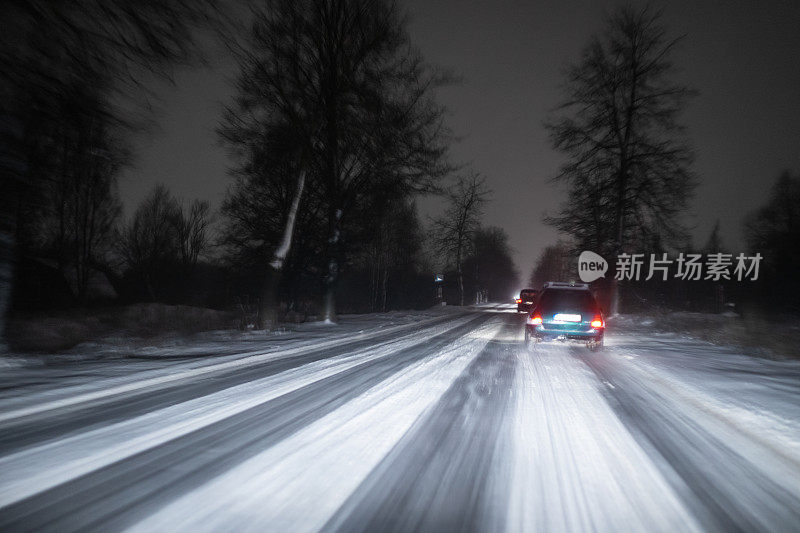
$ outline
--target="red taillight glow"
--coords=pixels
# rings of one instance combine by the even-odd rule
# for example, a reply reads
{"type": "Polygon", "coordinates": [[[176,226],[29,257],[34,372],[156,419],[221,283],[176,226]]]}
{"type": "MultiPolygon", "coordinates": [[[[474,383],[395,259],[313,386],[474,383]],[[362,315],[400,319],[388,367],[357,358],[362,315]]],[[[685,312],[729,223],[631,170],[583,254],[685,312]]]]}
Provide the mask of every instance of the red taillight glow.
{"type": "Polygon", "coordinates": [[[599,317],[595,317],[592,321],[591,323],[591,327],[594,328],[603,328],[604,326],[603,320],[599,317]]]}
{"type": "Polygon", "coordinates": [[[521,303],[522,300],[518,298],[517,300],[516,298],[516,303],[521,303]]]}
{"type": "Polygon", "coordinates": [[[534,316],[529,318],[529,323],[533,325],[540,325],[542,324],[542,320],[541,316],[534,316]]]}

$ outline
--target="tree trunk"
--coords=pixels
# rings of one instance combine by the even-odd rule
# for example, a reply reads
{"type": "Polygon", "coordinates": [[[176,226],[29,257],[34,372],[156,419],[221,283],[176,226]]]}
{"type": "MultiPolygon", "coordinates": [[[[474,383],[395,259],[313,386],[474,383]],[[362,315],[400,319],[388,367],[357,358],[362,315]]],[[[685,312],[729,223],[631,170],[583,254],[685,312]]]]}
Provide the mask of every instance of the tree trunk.
{"type": "Polygon", "coordinates": [[[119,298],[123,295],[125,287],[123,277],[107,264],[94,258],[90,257],[88,265],[91,269],[95,270],[104,274],[109,283],[119,298]]]}
{"type": "Polygon", "coordinates": [[[376,312],[378,308],[379,292],[379,279],[380,275],[379,260],[380,255],[377,244],[370,251],[371,257],[370,266],[370,308],[371,312],[376,312]]]}
{"type": "Polygon", "coordinates": [[[296,191],[287,218],[281,243],[274,253],[267,272],[259,308],[258,320],[260,329],[269,329],[275,326],[278,318],[280,301],[277,294],[283,277],[285,260],[291,248],[299,205],[304,190],[306,175],[305,169],[301,169],[298,178],[296,191]]]}
{"type": "Polygon", "coordinates": [[[11,307],[13,292],[15,257],[17,253],[19,215],[24,184],[31,178],[28,174],[28,166],[21,154],[27,152],[20,149],[24,129],[15,119],[3,113],[0,117],[0,171],[0,353],[7,351],[6,337],[7,315],[11,307]]]}
{"type": "Polygon", "coordinates": [[[323,313],[323,320],[327,322],[337,322],[338,318],[336,312],[335,294],[338,283],[339,276],[340,232],[340,223],[342,211],[336,208],[333,218],[328,250],[328,271],[325,280],[325,289],[323,313]]]}
{"type": "Polygon", "coordinates": [[[0,353],[7,351],[8,347],[6,340],[7,317],[12,303],[15,274],[15,262],[18,251],[17,247],[19,240],[19,213],[21,202],[21,184],[12,177],[0,174],[0,353]]]}
{"type": "Polygon", "coordinates": [[[381,293],[382,297],[381,306],[381,312],[387,312],[388,294],[388,289],[389,267],[388,269],[389,262],[388,257],[385,262],[385,265],[383,273],[382,282],[381,293]]]}
{"type": "MultiPolygon", "coordinates": [[[[623,247],[624,223],[624,209],[618,209],[616,219],[617,231],[615,247],[615,257],[612,257],[613,266],[616,267],[616,258],[622,253],[623,247]]],[[[611,316],[619,314],[620,310],[620,290],[619,281],[615,276],[611,279],[610,290],[610,307],[609,311],[611,316]]],[[[623,199],[617,200],[621,203],[623,199]]]]}
{"type": "Polygon", "coordinates": [[[338,266],[335,260],[332,260],[329,265],[329,270],[326,278],[324,302],[323,313],[323,320],[328,323],[334,323],[338,321],[338,318],[336,314],[336,307],[335,296],[336,284],[338,276],[338,266]]]}
{"type": "Polygon", "coordinates": [[[276,269],[270,264],[264,281],[257,319],[257,327],[260,329],[273,329],[277,323],[279,312],[279,301],[277,295],[282,275],[283,269],[276,269]]]}
{"type": "Polygon", "coordinates": [[[458,305],[463,306],[464,304],[464,293],[463,278],[463,274],[460,262],[459,261],[458,268],[459,293],[460,304],[458,305]]]}
{"type": "Polygon", "coordinates": [[[620,306],[619,302],[620,298],[620,292],[619,283],[615,276],[614,278],[611,279],[610,290],[609,313],[610,316],[618,315],[620,306]]]}
{"type": "MultiPolygon", "coordinates": [[[[633,62],[631,66],[632,78],[626,112],[624,137],[620,149],[620,162],[616,211],[615,215],[616,233],[615,253],[617,257],[623,252],[625,225],[625,216],[627,209],[627,201],[629,164],[633,156],[630,146],[633,124],[632,119],[637,98],[638,66],[635,53],[632,54],[633,62]]],[[[620,311],[620,290],[619,281],[616,277],[612,279],[611,290],[610,315],[617,315],[620,311]]]]}
{"type": "Polygon", "coordinates": [[[14,217],[6,213],[0,213],[5,220],[0,220],[0,354],[8,350],[5,340],[6,326],[6,317],[11,305],[13,281],[14,253],[14,217]]]}

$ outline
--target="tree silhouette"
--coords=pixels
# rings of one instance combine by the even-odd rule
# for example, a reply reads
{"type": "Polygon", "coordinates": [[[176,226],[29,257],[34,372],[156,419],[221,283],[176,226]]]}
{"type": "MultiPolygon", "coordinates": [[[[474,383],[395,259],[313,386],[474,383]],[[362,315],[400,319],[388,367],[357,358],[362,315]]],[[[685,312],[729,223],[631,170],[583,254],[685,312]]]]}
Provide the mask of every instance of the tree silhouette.
{"type": "Polygon", "coordinates": [[[444,214],[433,221],[431,238],[436,252],[450,266],[456,270],[459,290],[459,305],[464,305],[464,260],[473,252],[474,238],[479,228],[484,206],[488,199],[490,192],[485,183],[485,179],[479,175],[475,173],[460,177],[454,187],[446,193],[448,204],[444,214]]]}
{"type": "Polygon", "coordinates": [[[508,236],[502,228],[491,226],[493,227],[479,228],[475,233],[473,239],[473,254],[466,262],[465,270],[470,272],[476,291],[487,301],[506,301],[512,297],[519,284],[519,274],[514,264],[512,256],[512,250],[508,241],[508,236]]]}
{"type": "Polygon", "coordinates": [[[800,176],[786,172],[782,173],[772,187],[766,204],[748,215],[745,221],[745,234],[751,254],[760,253],[763,257],[759,282],[763,289],[757,292],[758,298],[772,309],[781,307],[797,312],[800,293],[800,281],[797,276],[800,265],[800,250],[797,245],[800,240],[800,176]]]}
{"type": "Polygon", "coordinates": [[[141,88],[141,74],[150,72],[169,78],[171,67],[195,56],[193,30],[199,26],[215,25],[219,15],[213,0],[145,0],[134,2],[123,0],[89,0],[82,2],[53,2],[45,0],[10,0],[3,3],[3,14],[0,29],[0,198],[0,336],[3,329],[13,278],[11,265],[15,254],[29,250],[40,237],[36,232],[42,213],[53,207],[42,204],[46,183],[63,170],[58,166],[69,159],[71,166],[82,160],[88,165],[95,165],[84,146],[71,143],[76,135],[74,129],[90,117],[93,124],[111,131],[123,124],[133,125],[123,110],[141,88]],[[71,147],[78,151],[67,154],[71,147]]]}
{"type": "MultiPolygon", "coordinates": [[[[677,118],[693,91],[672,79],[675,71],[669,57],[678,39],[669,40],[660,20],[660,14],[647,7],[640,9],[625,5],[610,16],[602,33],[593,37],[578,62],[568,68],[564,87],[565,97],[557,111],[558,117],[546,124],[554,147],[568,158],[555,179],[568,187],[568,200],[559,213],[546,219],[548,223],[575,238],[580,246],[611,255],[615,255],[641,242],[651,242],[655,233],[664,240],[677,240],[686,234],[677,217],[685,208],[695,184],[690,168],[692,154],[677,118]]],[[[618,311],[617,291],[613,289],[612,314],[618,311]]]]}
{"type": "Polygon", "coordinates": [[[46,181],[41,193],[42,211],[36,232],[43,241],[41,246],[42,254],[56,260],[60,271],[73,287],[79,302],[86,303],[88,286],[93,270],[107,264],[108,253],[112,247],[116,226],[122,207],[117,192],[117,174],[127,162],[127,153],[112,136],[101,119],[96,121],[90,116],[81,115],[77,121],[70,124],[70,134],[62,136],[63,146],[57,155],[59,172],[46,181]]]}
{"type": "Polygon", "coordinates": [[[336,320],[335,294],[341,266],[346,262],[347,221],[360,204],[375,191],[385,187],[403,196],[415,191],[431,189],[449,169],[445,161],[448,132],[442,122],[443,109],[433,101],[433,90],[447,79],[425,64],[418,52],[411,47],[395,4],[376,0],[271,0],[253,12],[253,27],[248,39],[234,47],[240,66],[236,101],[228,110],[219,132],[239,161],[235,173],[256,180],[274,180],[292,199],[277,206],[265,201],[263,217],[273,219],[277,213],[271,208],[280,207],[281,231],[261,236],[270,255],[263,260],[273,264],[264,300],[275,306],[274,289],[283,269],[283,259],[289,254],[293,224],[298,224],[290,208],[297,203],[304,210],[320,213],[325,224],[322,255],[325,261],[323,318],[336,320]],[[276,139],[282,139],[284,150],[276,154],[276,139]]]}
{"type": "Polygon", "coordinates": [[[168,291],[174,292],[176,281],[189,276],[196,265],[199,257],[208,248],[209,238],[207,232],[210,221],[208,203],[196,200],[187,210],[163,185],[157,185],[139,205],[128,222],[122,228],[118,236],[116,249],[128,273],[142,280],[149,298],[154,301],[163,298],[168,291]]]}

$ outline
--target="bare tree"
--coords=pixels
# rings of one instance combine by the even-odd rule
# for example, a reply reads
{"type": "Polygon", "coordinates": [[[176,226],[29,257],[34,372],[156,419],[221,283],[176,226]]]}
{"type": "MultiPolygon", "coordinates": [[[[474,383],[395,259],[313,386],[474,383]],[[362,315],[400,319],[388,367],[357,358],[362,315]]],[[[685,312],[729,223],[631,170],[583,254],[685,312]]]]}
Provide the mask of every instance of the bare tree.
{"type": "Polygon", "coordinates": [[[195,200],[187,209],[183,205],[179,206],[175,215],[174,224],[179,251],[180,261],[186,268],[191,269],[196,265],[200,256],[207,251],[209,244],[209,227],[212,221],[207,201],[195,200]]]}
{"type": "Polygon", "coordinates": [[[116,188],[117,175],[128,160],[128,153],[115,133],[111,131],[103,117],[77,112],[59,134],[59,143],[52,154],[56,171],[45,183],[40,196],[41,216],[36,218],[39,226],[34,229],[40,241],[41,253],[56,260],[60,271],[71,284],[79,301],[85,302],[92,271],[105,263],[107,253],[111,248],[117,221],[122,211],[116,188]]]}
{"type": "Polygon", "coordinates": [[[180,217],[180,205],[163,185],[157,185],[137,208],[128,224],[122,230],[118,240],[118,250],[126,267],[140,275],[144,281],[148,294],[153,301],[160,296],[158,281],[164,271],[174,267],[178,261],[180,246],[174,222],[180,217]]]}
{"type": "Polygon", "coordinates": [[[478,174],[474,173],[464,177],[460,177],[454,187],[447,193],[448,205],[444,214],[433,221],[432,230],[432,241],[438,254],[456,270],[458,280],[460,305],[464,306],[464,261],[471,252],[476,232],[479,228],[484,206],[487,201],[490,192],[485,183],[485,179],[478,174]]]}
{"type": "MultiPolygon", "coordinates": [[[[268,243],[272,251],[270,280],[278,279],[291,245],[298,204],[314,210],[320,209],[326,225],[323,252],[325,262],[323,318],[336,320],[335,296],[340,270],[345,261],[348,218],[361,200],[379,182],[401,193],[428,188],[449,170],[444,160],[448,130],[442,124],[443,109],[432,100],[432,90],[447,79],[426,65],[409,43],[395,4],[379,0],[272,0],[253,12],[253,29],[248,41],[235,49],[241,66],[236,104],[229,109],[220,132],[243,162],[239,171],[258,173],[264,168],[260,162],[271,157],[275,129],[290,130],[294,148],[286,152],[284,167],[293,173],[292,201],[288,203],[281,234],[268,243]]],[[[265,284],[272,292],[275,281],[265,284]]]]}
{"type": "MultiPolygon", "coordinates": [[[[297,230],[307,237],[324,233],[324,208],[316,195],[306,195],[306,176],[311,159],[304,155],[302,132],[285,123],[262,124],[260,120],[242,121],[230,111],[219,133],[243,163],[231,171],[235,181],[223,203],[221,210],[227,222],[221,241],[227,246],[230,257],[236,263],[266,270],[258,310],[258,326],[266,328],[273,326],[278,317],[279,300],[278,291],[289,267],[308,264],[308,259],[292,252],[297,230]],[[305,206],[300,209],[302,199],[305,206]]],[[[316,245],[314,257],[320,256],[321,245],[316,245]]]]}
{"type": "Polygon", "coordinates": [[[164,185],[157,185],[140,204],[127,224],[123,226],[118,236],[117,251],[126,269],[141,278],[149,297],[153,300],[163,297],[166,283],[177,278],[190,276],[200,257],[209,247],[208,231],[211,219],[207,202],[196,200],[187,208],[171,194],[164,185]]]}
{"type": "MultiPolygon", "coordinates": [[[[629,5],[615,11],[608,19],[604,31],[591,39],[579,62],[569,67],[566,74],[565,99],[558,109],[559,117],[547,124],[554,147],[568,157],[556,180],[567,184],[570,197],[561,212],[545,220],[578,240],[578,244],[594,246],[599,253],[617,254],[640,240],[653,240],[653,235],[674,240],[685,235],[677,217],[685,208],[695,184],[690,169],[692,154],[677,118],[692,90],[673,80],[674,68],[668,57],[679,40],[669,39],[660,21],[660,14],[647,7],[639,9],[629,5]]],[[[618,296],[615,284],[611,313],[618,313],[618,296]]]]}

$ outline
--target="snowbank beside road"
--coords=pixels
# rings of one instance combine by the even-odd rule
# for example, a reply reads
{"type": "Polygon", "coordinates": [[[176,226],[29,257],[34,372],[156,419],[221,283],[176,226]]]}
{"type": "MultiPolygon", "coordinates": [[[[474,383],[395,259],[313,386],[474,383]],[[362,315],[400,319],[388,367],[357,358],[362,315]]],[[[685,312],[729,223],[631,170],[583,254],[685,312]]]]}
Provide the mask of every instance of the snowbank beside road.
{"type": "Polygon", "coordinates": [[[663,312],[659,313],[618,315],[607,319],[610,331],[635,334],[648,333],[673,334],[679,336],[688,336],[722,346],[740,346],[749,355],[777,359],[800,359],[800,317],[777,317],[769,320],[757,315],[743,317],[734,313],[663,312]]]}
{"type": "MultiPolygon", "coordinates": [[[[199,325],[194,331],[186,329],[180,330],[167,325],[161,334],[141,337],[141,329],[108,331],[93,340],[82,342],[65,350],[61,344],[51,350],[33,354],[16,351],[0,356],[0,367],[49,366],[65,363],[125,358],[132,359],[171,359],[228,355],[306,342],[310,343],[327,338],[347,338],[353,335],[416,322],[432,318],[463,313],[463,309],[451,307],[434,307],[429,310],[392,312],[356,315],[342,315],[338,324],[327,324],[321,321],[295,324],[285,324],[274,330],[241,330],[211,328],[199,325]]],[[[57,330],[69,330],[74,324],[68,321],[59,321],[55,323],[57,330]]],[[[50,333],[41,333],[46,337],[50,335],[59,335],[58,331],[50,333]]],[[[185,320],[192,321],[194,314],[190,313],[185,320]]],[[[47,324],[42,322],[36,327],[43,327],[47,324]]]]}
{"type": "Polygon", "coordinates": [[[297,323],[282,323],[274,330],[237,330],[237,313],[190,306],[143,303],[123,307],[66,310],[43,316],[18,316],[8,324],[8,338],[11,350],[32,364],[60,362],[66,360],[131,356],[172,356],[186,353],[207,344],[217,343],[216,348],[224,348],[221,343],[256,343],[274,337],[309,335],[327,326],[341,332],[401,324],[427,317],[465,311],[453,307],[439,306],[426,310],[397,311],[356,315],[341,315],[339,323],[334,324],[317,321],[297,323]]]}
{"type": "Polygon", "coordinates": [[[152,303],[141,303],[122,307],[111,307],[91,309],[71,309],[52,312],[43,316],[35,315],[24,315],[13,318],[8,324],[7,337],[12,350],[28,352],[48,353],[69,349],[86,342],[97,342],[103,339],[136,338],[141,339],[152,338],[171,333],[187,335],[195,332],[236,327],[236,313],[183,305],[171,305],[152,303]]]}
{"type": "Polygon", "coordinates": [[[453,308],[434,308],[428,311],[397,312],[365,315],[343,316],[338,324],[305,323],[283,331],[253,332],[218,331],[156,346],[135,347],[121,343],[112,345],[94,344],[51,356],[54,362],[64,363],[81,361],[80,365],[57,365],[53,368],[42,369],[40,362],[32,368],[19,363],[24,359],[8,357],[9,365],[0,378],[0,398],[5,408],[0,418],[9,417],[9,411],[39,409],[62,405],[64,401],[74,404],[84,398],[128,392],[131,387],[143,388],[250,364],[259,364],[271,359],[295,355],[305,350],[315,350],[359,339],[364,340],[391,333],[401,334],[405,329],[412,330],[464,315],[464,311],[453,308]],[[114,359],[132,359],[116,365],[114,359]]]}

